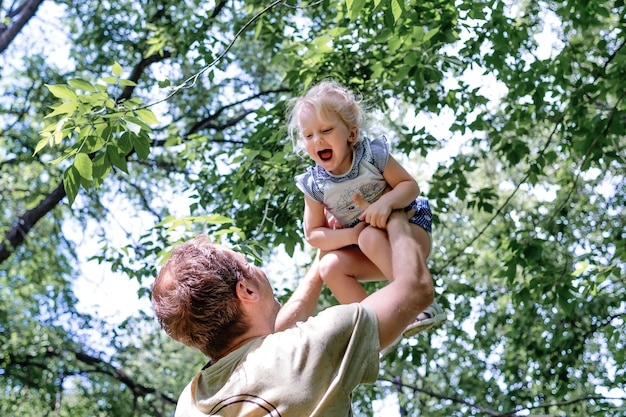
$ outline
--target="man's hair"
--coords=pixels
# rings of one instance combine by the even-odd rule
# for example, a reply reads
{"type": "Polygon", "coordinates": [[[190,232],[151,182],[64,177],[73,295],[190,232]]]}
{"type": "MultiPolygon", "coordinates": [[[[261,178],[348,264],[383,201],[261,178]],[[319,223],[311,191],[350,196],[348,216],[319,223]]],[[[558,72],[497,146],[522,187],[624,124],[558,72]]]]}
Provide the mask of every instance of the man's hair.
{"type": "Polygon", "coordinates": [[[236,284],[247,277],[244,266],[245,260],[242,256],[219,245],[211,243],[206,236],[201,235],[176,247],[167,261],[160,271],[152,287],[152,305],[159,322],[165,331],[174,339],[199,350],[208,357],[214,357],[225,350],[234,338],[244,333],[248,326],[244,318],[236,293],[236,284]]]}

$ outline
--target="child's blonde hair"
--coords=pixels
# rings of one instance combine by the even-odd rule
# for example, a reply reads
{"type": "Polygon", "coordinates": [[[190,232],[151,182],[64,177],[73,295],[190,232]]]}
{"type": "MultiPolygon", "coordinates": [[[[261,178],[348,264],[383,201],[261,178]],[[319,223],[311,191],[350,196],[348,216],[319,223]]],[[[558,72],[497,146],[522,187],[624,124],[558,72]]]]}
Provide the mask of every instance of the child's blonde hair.
{"type": "Polygon", "coordinates": [[[349,128],[357,125],[359,133],[355,143],[363,140],[363,136],[362,132],[366,130],[367,126],[367,116],[361,96],[356,95],[341,83],[331,80],[325,80],[310,88],[305,95],[294,99],[290,102],[287,111],[287,125],[289,138],[292,140],[296,152],[302,151],[299,115],[308,104],[315,110],[317,117],[321,120],[326,120],[333,116],[335,116],[349,128]]]}

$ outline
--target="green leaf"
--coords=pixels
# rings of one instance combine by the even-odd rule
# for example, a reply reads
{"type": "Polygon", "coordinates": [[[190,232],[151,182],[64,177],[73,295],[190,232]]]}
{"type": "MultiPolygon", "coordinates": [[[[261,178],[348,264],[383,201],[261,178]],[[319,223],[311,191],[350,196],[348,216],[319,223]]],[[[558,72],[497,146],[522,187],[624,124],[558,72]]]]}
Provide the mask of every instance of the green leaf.
{"type": "Polygon", "coordinates": [[[148,136],[144,134],[138,135],[131,135],[131,140],[134,148],[137,153],[137,155],[140,160],[144,160],[148,157],[150,150],[150,140],[148,136]]]}
{"type": "Polygon", "coordinates": [[[109,144],[106,148],[105,155],[106,153],[106,158],[109,163],[109,165],[117,167],[125,173],[128,174],[128,169],[127,162],[125,156],[126,154],[117,146],[113,144],[109,144]]]}
{"type": "Polygon", "coordinates": [[[115,62],[112,67],[112,72],[115,76],[119,77],[121,74],[123,69],[121,65],[117,62],[115,62]]]}
{"type": "Polygon", "coordinates": [[[51,160],[51,164],[57,164],[72,157],[76,154],[78,153],[78,149],[77,145],[74,145],[74,146],[67,148],[64,150],[62,155],[52,161],[51,160]]]}
{"type": "Polygon", "coordinates": [[[348,15],[351,21],[353,21],[357,19],[365,3],[365,0],[347,0],[346,2],[346,6],[348,11],[348,15]]]}
{"type": "Polygon", "coordinates": [[[91,181],[92,177],[92,162],[88,155],[84,153],[78,153],[75,158],[73,164],[77,171],[79,175],[87,181],[91,181]]]}
{"type": "Polygon", "coordinates": [[[106,142],[105,138],[99,135],[89,135],[85,140],[82,149],[83,152],[89,154],[99,151],[103,147],[105,146],[106,142]]]}
{"type": "Polygon", "coordinates": [[[147,124],[157,124],[158,120],[152,111],[148,109],[137,109],[135,113],[141,120],[147,124]]]}
{"type": "Polygon", "coordinates": [[[106,77],[102,77],[101,80],[106,83],[109,84],[113,85],[117,83],[118,81],[118,79],[114,77],[108,76],[106,77]]]}
{"type": "Polygon", "coordinates": [[[61,115],[70,115],[70,116],[74,113],[78,106],[78,102],[73,100],[71,101],[64,102],[60,105],[55,107],[52,113],[46,115],[45,118],[48,118],[61,115]]]}
{"type": "Polygon", "coordinates": [[[71,119],[67,118],[64,118],[60,120],[56,123],[56,125],[55,130],[53,135],[54,139],[54,143],[55,145],[59,145],[66,136],[69,136],[69,131],[72,130],[65,127],[66,123],[71,119]]]}
{"type": "Polygon", "coordinates": [[[127,116],[123,118],[128,125],[129,121],[130,123],[137,126],[133,126],[133,129],[138,129],[136,133],[134,130],[130,130],[134,133],[139,134],[140,131],[151,131],[149,127],[144,121],[137,117],[128,115],[127,116]]]}
{"type": "Polygon", "coordinates": [[[129,86],[134,87],[138,85],[134,82],[135,81],[124,79],[120,79],[119,81],[120,85],[125,86],[129,86]]]}
{"type": "Polygon", "coordinates": [[[579,263],[575,271],[573,271],[571,275],[576,277],[577,276],[581,275],[591,268],[589,262],[585,261],[583,261],[579,263]]]}
{"type": "Polygon", "coordinates": [[[46,84],[46,86],[54,96],[58,98],[65,99],[76,100],[77,98],[75,92],[66,85],[61,84],[55,85],[46,84]]]}
{"type": "Polygon", "coordinates": [[[72,165],[64,172],[63,181],[64,189],[68,198],[69,203],[70,207],[71,207],[78,193],[79,187],[79,174],[76,168],[72,165]]]}
{"type": "Polygon", "coordinates": [[[132,149],[133,145],[131,141],[131,137],[132,133],[128,132],[124,132],[120,137],[118,141],[118,144],[119,148],[124,155],[128,154],[132,149]]]}
{"type": "Polygon", "coordinates": [[[395,23],[399,20],[402,15],[403,11],[402,7],[398,0],[391,0],[391,8],[395,23]]]}
{"type": "Polygon", "coordinates": [[[94,85],[87,81],[83,79],[77,78],[73,78],[68,81],[69,85],[73,88],[91,92],[98,92],[98,91],[94,85]]]}
{"type": "Polygon", "coordinates": [[[45,139],[41,139],[36,146],[34,153],[33,151],[33,156],[35,155],[49,144],[49,139],[47,138],[43,138],[45,139]]]}
{"type": "Polygon", "coordinates": [[[427,32],[424,36],[423,41],[426,42],[428,41],[439,32],[440,29],[441,28],[437,26],[427,32]]]}
{"type": "Polygon", "coordinates": [[[135,135],[138,135],[141,131],[141,127],[140,125],[128,120],[125,120],[126,125],[127,129],[135,135]]]}
{"type": "Polygon", "coordinates": [[[94,158],[92,162],[93,166],[93,186],[97,189],[104,181],[111,169],[111,163],[107,157],[106,152],[101,152],[94,158]]]}

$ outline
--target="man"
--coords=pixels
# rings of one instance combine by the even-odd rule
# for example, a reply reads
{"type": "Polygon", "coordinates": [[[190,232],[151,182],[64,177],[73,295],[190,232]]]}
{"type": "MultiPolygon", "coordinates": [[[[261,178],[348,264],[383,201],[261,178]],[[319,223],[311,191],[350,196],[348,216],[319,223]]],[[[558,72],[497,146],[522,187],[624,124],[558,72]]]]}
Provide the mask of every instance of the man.
{"type": "Polygon", "coordinates": [[[394,342],[417,315],[432,303],[434,294],[432,279],[411,232],[405,214],[395,211],[390,217],[387,228],[392,247],[393,281],[359,303],[330,307],[312,318],[322,286],[318,271],[320,267],[352,261],[348,250],[333,251],[316,260],[287,303],[281,309],[275,298],[269,281],[260,269],[248,263],[242,255],[223,247],[211,244],[206,237],[198,237],[176,248],[160,272],[153,286],[153,307],[162,326],[171,337],[204,353],[210,360],[185,388],[177,404],[176,417],[209,415],[226,417],[245,416],[299,417],[316,416],[351,416],[351,392],[359,383],[373,383],[378,375],[379,350],[394,342]]]}

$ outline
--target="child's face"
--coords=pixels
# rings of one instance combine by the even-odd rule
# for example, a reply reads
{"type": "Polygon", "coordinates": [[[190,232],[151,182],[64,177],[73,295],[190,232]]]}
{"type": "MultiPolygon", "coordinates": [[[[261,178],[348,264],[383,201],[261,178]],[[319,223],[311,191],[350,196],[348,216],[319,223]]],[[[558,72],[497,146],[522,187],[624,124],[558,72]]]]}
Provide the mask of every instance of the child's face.
{"type": "Polygon", "coordinates": [[[354,126],[350,128],[334,115],[324,120],[318,118],[313,107],[307,106],[302,109],[299,117],[300,129],[303,143],[308,154],[315,162],[326,170],[335,175],[340,175],[344,174],[351,168],[353,143],[357,140],[358,128],[354,126]]]}

